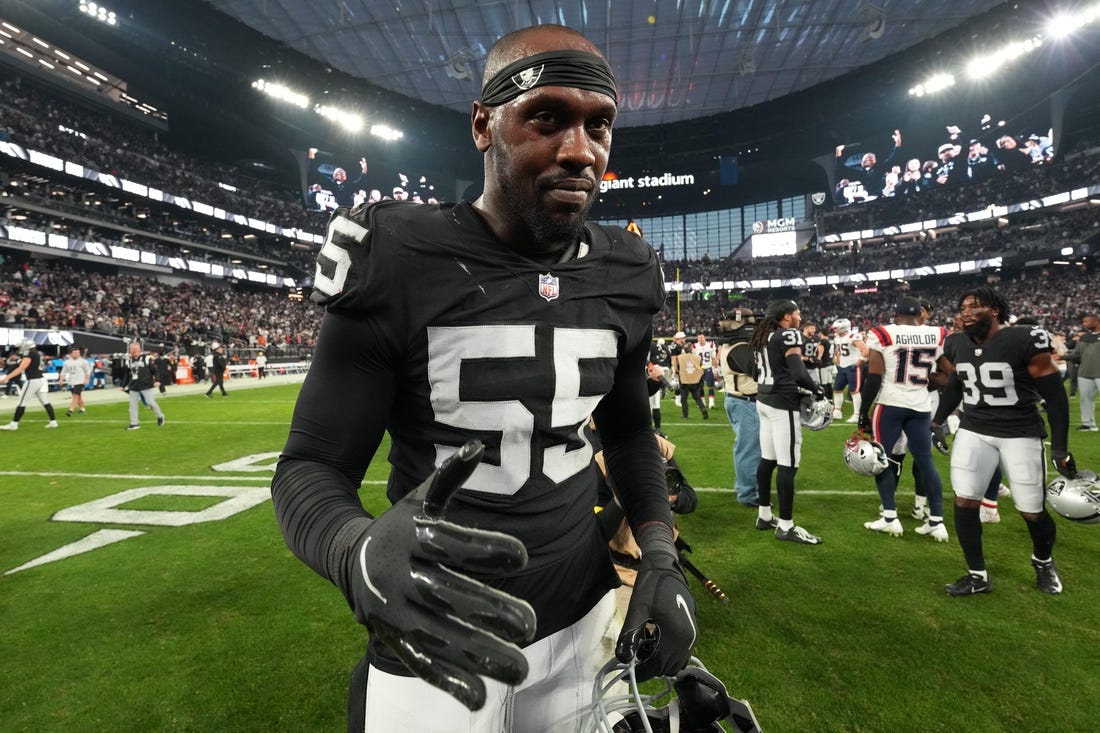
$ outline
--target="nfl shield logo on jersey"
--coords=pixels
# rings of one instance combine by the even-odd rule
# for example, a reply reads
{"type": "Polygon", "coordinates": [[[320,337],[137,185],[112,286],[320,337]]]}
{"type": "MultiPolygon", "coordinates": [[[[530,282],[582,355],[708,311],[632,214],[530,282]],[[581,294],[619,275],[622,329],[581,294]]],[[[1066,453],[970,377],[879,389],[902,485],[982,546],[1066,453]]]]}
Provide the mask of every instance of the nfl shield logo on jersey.
{"type": "Polygon", "coordinates": [[[548,273],[539,275],[539,285],[538,294],[548,302],[558,297],[559,293],[559,278],[548,273]]]}

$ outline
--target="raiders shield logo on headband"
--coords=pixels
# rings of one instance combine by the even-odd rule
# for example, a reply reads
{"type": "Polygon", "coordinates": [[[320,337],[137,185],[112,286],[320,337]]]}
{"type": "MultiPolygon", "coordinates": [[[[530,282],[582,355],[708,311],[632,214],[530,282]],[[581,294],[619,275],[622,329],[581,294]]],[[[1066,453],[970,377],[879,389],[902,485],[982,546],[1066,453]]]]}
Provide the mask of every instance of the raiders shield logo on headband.
{"type": "Polygon", "coordinates": [[[525,69],[511,77],[514,84],[521,90],[526,91],[530,89],[537,84],[545,66],[544,64],[536,67],[525,69]]]}

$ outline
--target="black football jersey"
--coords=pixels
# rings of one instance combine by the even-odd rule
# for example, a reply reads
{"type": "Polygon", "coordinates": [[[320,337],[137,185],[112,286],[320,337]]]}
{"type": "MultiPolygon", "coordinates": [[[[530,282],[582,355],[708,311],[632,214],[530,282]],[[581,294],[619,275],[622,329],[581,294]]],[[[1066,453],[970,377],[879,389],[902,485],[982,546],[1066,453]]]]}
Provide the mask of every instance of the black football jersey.
{"type": "Polygon", "coordinates": [[[833,365],[834,357],[833,351],[834,347],[832,340],[824,336],[818,335],[818,342],[823,348],[820,363],[823,366],[833,365]]]}
{"type": "Polygon", "coordinates": [[[816,368],[818,362],[817,358],[818,342],[815,338],[806,339],[804,335],[803,339],[802,352],[804,360],[808,368],[816,368]]]}
{"type": "Polygon", "coordinates": [[[419,484],[441,462],[471,438],[485,442],[485,457],[447,509],[448,520],[512,534],[525,543],[529,558],[526,573],[552,565],[595,536],[596,470],[586,423],[613,385],[638,384],[637,413],[626,418],[648,427],[649,414],[643,367],[649,352],[651,320],[664,301],[663,279],[653,250],[637,236],[589,225],[585,256],[560,264],[538,264],[497,242],[469,203],[441,206],[386,202],[335,214],[318,259],[314,298],[327,307],[316,355],[300,395],[284,456],[335,465],[358,485],[385,431],[390,437],[388,497],[396,502],[419,484]]]}
{"type": "Polygon", "coordinates": [[[24,374],[27,380],[40,379],[44,377],[43,362],[43,356],[41,352],[36,349],[31,349],[28,353],[29,362],[24,374]]]}
{"type": "Polygon", "coordinates": [[[797,384],[786,363],[786,353],[790,348],[795,348],[802,352],[805,340],[800,330],[791,328],[777,330],[770,335],[764,349],[757,352],[756,359],[759,386],[758,399],[765,404],[779,409],[798,410],[800,398],[797,384]]]}
{"type": "Polygon", "coordinates": [[[982,344],[976,344],[963,332],[949,334],[944,343],[944,354],[954,365],[963,390],[963,405],[960,427],[994,437],[1042,437],[1047,434],[1038,407],[1041,398],[1026,367],[1036,354],[1053,352],[1050,334],[1040,327],[1005,326],[982,344]]]}

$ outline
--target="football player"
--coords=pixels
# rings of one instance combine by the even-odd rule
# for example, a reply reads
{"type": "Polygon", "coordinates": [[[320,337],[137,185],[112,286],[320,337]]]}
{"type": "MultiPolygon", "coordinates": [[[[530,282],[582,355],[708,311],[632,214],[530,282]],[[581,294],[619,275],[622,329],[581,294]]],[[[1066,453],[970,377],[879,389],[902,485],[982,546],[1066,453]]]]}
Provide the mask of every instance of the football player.
{"type": "Polygon", "coordinates": [[[23,374],[25,381],[20,390],[17,404],[12,421],[4,426],[0,426],[0,430],[16,431],[32,397],[36,397],[46,412],[49,419],[46,428],[58,428],[54,409],[49,400],[47,382],[44,372],[44,360],[34,341],[26,338],[21,340],[17,347],[17,352],[20,358],[19,364],[10,372],[0,376],[0,385],[4,385],[23,374]]]}
{"type": "Polygon", "coordinates": [[[852,330],[851,321],[844,317],[834,322],[833,352],[837,367],[833,398],[834,404],[834,420],[841,419],[845,386],[853,403],[853,412],[847,422],[856,423],[860,412],[860,392],[862,384],[862,367],[866,354],[866,346],[861,333],[852,330]]]}
{"type": "Polygon", "coordinates": [[[700,357],[703,373],[703,380],[707,388],[708,406],[712,410],[715,406],[715,376],[713,367],[717,358],[718,347],[714,341],[709,339],[705,333],[701,332],[696,335],[696,341],[691,347],[692,352],[700,357]]]}
{"type": "Polygon", "coordinates": [[[794,479],[799,464],[802,442],[799,388],[811,392],[817,399],[824,396],[824,390],[813,381],[802,360],[803,337],[799,327],[801,322],[799,306],[792,300],[775,300],[767,306],[763,324],[753,335],[750,344],[755,353],[758,388],[757,408],[760,426],[761,459],[757,473],[758,507],[757,530],[775,529],[775,538],[802,544],[819,544],[823,540],[793,523],[794,479]],[[771,505],[771,481],[778,466],[776,485],[779,503],[779,518],[773,515],[771,505]]]}
{"type": "Polygon", "coordinates": [[[634,234],[585,222],[607,165],[618,94],[610,68],[595,46],[572,28],[546,25],[523,29],[500,38],[486,57],[482,95],[471,110],[472,137],[484,160],[484,192],[476,201],[445,205],[387,201],[335,212],[319,255],[313,298],[327,307],[312,366],[300,393],[285,449],[272,484],[273,505],[287,544],[306,564],[339,587],[371,641],[350,682],[349,731],[577,730],[594,678],[612,647],[622,660],[637,660],[639,677],[672,674],[686,666],[696,636],[693,599],[676,559],[666,479],[650,420],[645,371],[652,319],[664,301],[663,281],[654,250],[634,234]],[[586,426],[591,415],[600,427],[606,464],[643,556],[621,634],[615,629],[613,588],[618,584],[595,514],[597,471],[586,426]],[[388,497],[394,505],[375,517],[364,511],[356,491],[385,432],[390,435],[388,497]]]}
{"type": "Polygon", "coordinates": [[[1045,508],[1044,427],[1037,403],[1043,399],[1048,417],[1053,464],[1062,476],[1076,477],[1075,461],[1068,451],[1068,400],[1052,355],[1050,335],[1040,327],[1006,326],[1010,310],[1002,293],[984,285],[964,294],[959,303],[963,331],[948,335],[938,366],[950,377],[933,421],[934,441],[945,443],[943,423],[961,402],[966,406],[951,451],[951,480],[955,496],[955,528],[969,572],[944,588],[953,597],[988,592],[992,589],[984,557],[979,506],[998,464],[1003,468],[1012,487],[1013,500],[1025,521],[1032,540],[1032,562],[1039,590],[1056,595],[1063,587],[1052,556],[1057,526],[1045,508]]]}
{"type": "MultiPolygon", "coordinates": [[[[948,534],[943,522],[942,482],[932,460],[931,425],[931,404],[928,390],[930,373],[941,355],[947,332],[944,328],[921,324],[921,302],[916,298],[902,295],[895,304],[895,323],[872,327],[867,335],[868,357],[868,374],[861,391],[861,405],[858,417],[860,430],[873,433],[875,440],[885,446],[895,446],[903,433],[925,490],[929,506],[929,516],[924,525],[915,529],[918,534],[932,537],[938,541],[947,541],[948,534]]],[[[896,495],[898,473],[891,468],[874,475],[882,507],[880,518],[864,524],[867,529],[897,536],[903,535],[903,528],[897,518],[896,495]]]]}

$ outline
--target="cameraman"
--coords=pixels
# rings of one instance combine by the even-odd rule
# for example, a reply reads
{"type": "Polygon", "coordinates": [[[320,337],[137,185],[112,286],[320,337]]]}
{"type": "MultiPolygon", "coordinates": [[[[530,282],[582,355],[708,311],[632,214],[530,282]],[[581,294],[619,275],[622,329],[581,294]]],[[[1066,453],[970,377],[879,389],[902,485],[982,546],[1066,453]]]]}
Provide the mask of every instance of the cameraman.
{"type": "Polygon", "coordinates": [[[724,401],[726,413],[735,436],[733,448],[733,462],[735,474],[734,488],[738,502],[748,506],[756,506],[758,497],[756,476],[761,457],[759,438],[759,419],[755,404],[758,386],[752,375],[754,362],[753,352],[748,343],[755,328],[756,318],[748,308],[738,308],[717,323],[716,332],[719,343],[719,362],[723,376],[725,395],[724,401]]]}

